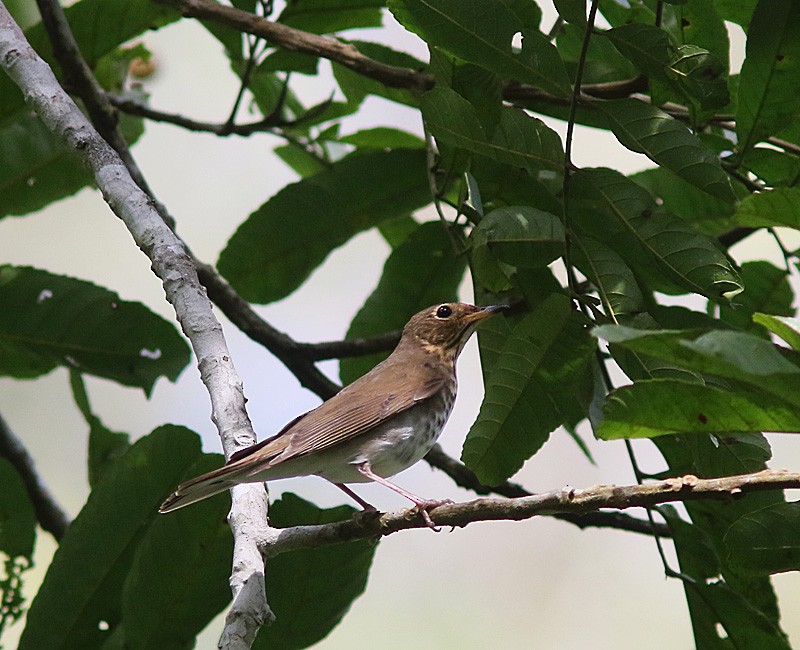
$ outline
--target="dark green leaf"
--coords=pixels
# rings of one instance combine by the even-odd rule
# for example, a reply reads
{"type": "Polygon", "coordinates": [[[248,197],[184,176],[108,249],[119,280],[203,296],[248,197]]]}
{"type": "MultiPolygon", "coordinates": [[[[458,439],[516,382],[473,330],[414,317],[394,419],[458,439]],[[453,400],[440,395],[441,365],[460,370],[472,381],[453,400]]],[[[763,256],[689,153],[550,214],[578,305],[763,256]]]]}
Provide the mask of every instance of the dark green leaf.
{"type": "Polygon", "coordinates": [[[57,275],[31,268],[6,265],[0,268],[0,374],[21,378],[39,376],[60,365],[117,381],[125,385],[140,387],[149,394],[157,377],[164,376],[174,381],[189,361],[189,348],[172,325],[139,303],[122,301],[117,294],[84,281],[57,275]]]}
{"type": "Polygon", "coordinates": [[[793,187],[780,187],[773,189],[755,193],[742,200],[733,218],[735,223],[742,226],[759,227],[785,226],[793,228],[800,228],[800,189],[793,187]]]}
{"type": "Polygon", "coordinates": [[[568,298],[562,294],[553,294],[532,312],[521,319],[509,334],[498,358],[494,359],[486,386],[486,393],[478,418],[467,435],[461,459],[486,485],[495,485],[512,476],[546,441],[551,431],[571,415],[565,412],[572,407],[567,396],[558,394],[563,387],[585,371],[594,348],[568,298]]]}
{"type": "MultiPolygon", "coordinates": [[[[409,90],[400,88],[392,88],[378,81],[366,77],[344,66],[334,63],[332,67],[336,81],[344,94],[350,102],[360,104],[367,95],[374,95],[416,108],[418,104],[417,96],[409,90]]],[[[381,44],[362,41],[348,41],[364,55],[379,62],[398,67],[407,68],[411,70],[423,70],[427,67],[425,63],[406,53],[397,51],[381,44]]]]}
{"type": "Polygon", "coordinates": [[[556,133],[539,120],[531,117],[519,109],[505,107],[501,110],[499,124],[492,134],[486,133],[478,118],[475,108],[466,100],[450,89],[437,87],[422,96],[422,113],[427,126],[436,138],[447,144],[484,155],[498,162],[527,169],[536,175],[541,169],[559,171],[563,165],[563,152],[560,139],[556,133]]]}
{"type": "Polygon", "coordinates": [[[361,231],[410,212],[430,202],[430,193],[425,171],[425,152],[418,150],[397,150],[389,152],[376,152],[347,158],[333,165],[331,169],[286,187],[258,209],[239,227],[220,256],[218,268],[244,298],[255,302],[266,303],[285,297],[295,290],[326,257],[333,250],[361,231]]]}
{"type": "Polygon", "coordinates": [[[717,60],[721,62],[723,68],[726,72],[729,67],[729,54],[730,46],[728,34],[725,24],[714,2],[701,2],[694,1],[672,7],[675,17],[675,27],[671,32],[675,37],[679,44],[691,44],[699,46],[711,52],[717,60]]]}
{"type": "Polygon", "coordinates": [[[514,2],[504,1],[489,3],[480,0],[390,0],[388,5],[397,20],[407,29],[420,35],[428,44],[440,47],[462,59],[488,69],[504,77],[531,84],[558,96],[567,96],[570,90],[569,81],[563,64],[555,47],[520,14],[514,2]],[[522,49],[515,52],[512,42],[516,34],[522,35],[522,49]]]}
{"type": "Polygon", "coordinates": [[[280,15],[279,22],[304,31],[322,34],[356,28],[377,27],[381,26],[381,8],[384,4],[383,0],[289,0],[280,15]]]}
{"type": "Polygon", "coordinates": [[[727,330],[699,331],[694,330],[678,331],[658,331],[636,330],[626,327],[605,325],[596,329],[594,333],[612,343],[643,354],[670,362],[686,369],[724,378],[733,385],[742,384],[752,391],[760,391],[796,406],[800,405],[800,396],[795,388],[800,380],[800,368],[782,356],[772,343],[756,336],[741,332],[727,330]]]}
{"type": "Polygon", "coordinates": [[[718,571],[714,571],[717,555],[713,543],[701,528],[679,519],[672,510],[662,509],[673,534],[681,569],[695,580],[683,582],[692,619],[696,647],[701,650],[729,650],[733,648],[756,648],[768,650],[789,650],[789,646],[780,628],[761,612],[745,594],[738,593],[734,586],[718,577],[718,571]]]}
{"type": "Polygon", "coordinates": [[[664,209],[705,231],[709,227],[713,229],[715,224],[706,222],[724,221],[734,213],[735,208],[732,204],[720,200],[706,193],[664,168],[659,168],[647,170],[633,174],[629,178],[647,189],[653,197],[657,198],[664,209]]]}
{"type": "Polygon", "coordinates": [[[475,244],[487,245],[493,255],[503,262],[517,267],[528,268],[543,267],[559,257],[564,252],[564,230],[561,221],[553,214],[527,206],[511,206],[497,209],[487,214],[478,225],[473,236],[475,244]]]}
{"type": "Polygon", "coordinates": [[[747,29],[755,8],[759,0],[713,0],[713,3],[720,15],[724,20],[733,22],[747,29]]]}
{"type": "Polygon", "coordinates": [[[633,316],[645,310],[644,299],[634,275],[621,257],[610,247],[589,237],[573,237],[574,262],[584,275],[594,284],[606,310],[607,315],[616,322],[629,316],[633,316]]]}
{"type": "Polygon", "coordinates": [[[663,379],[637,381],[634,385],[616,389],[609,394],[604,410],[604,419],[596,432],[599,437],[605,439],[652,437],[673,433],[700,433],[719,434],[767,431],[800,432],[800,413],[794,408],[777,398],[740,390],[735,392],[708,385],[663,379]]]}
{"type": "MultiPolygon", "coordinates": [[[[418,226],[392,253],[385,264],[379,284],[353,319],[346,335],[347,339],[364,337],[401,329],[413,314],[431,305],[455,299],[458,286],[464,274],[465,258],[457,255],[454,247],[458,241],[458,232],[447,233],[447,227],[439,222],[430,222],[418,226]]],[[[340,376],[343,383],[348,384],[366,372],[388,355],[377,354],[340,360],[340,376]]]]}
{"type": "Polygon", "coordinates": [[[362,150],[366,149],[425,148],[425,141],[413,134],[397,129],[386,127],[377,127],[359,131],[350,135],[340,137],[339,142],[353,145],[362,150]]]}
{"type": "Polygon", "coordinates": [[[104,473],[113,465],[114,461],[123,455],[128,449],[130,445],[130,436],[126,433],[112,431],[106,427],[97,415],[92,412],[84,382],[81,373],[71,368],[69,372],[71,389],[77,406],[89,427],[88,462],[88,478],[90,487],[94,487],[99,481],[104,473]]]}
{"type": "Polygon", "coordinates": [[[328,166],[319,158],[299,146],[289,144],[274,148],[273,151],[277,156],[302,178],[310,177],[327,170],[328,166]]]}
{"type": "MultiPolygon", "coordinates": [[[[338,623],[347,612],[353,602],[365,589],[369,570],[376,547],[372,539],[286,553],[269,560],[266,583],[270,606],[276,616],[276,622],[260,631],[253,646],[253,650],[298,650],[308,647],[325,637],[338,623]]],[[[324,510],[288,492],[270,507],[270,521],[273,526],[282,527],[303,524],[324,524],[348,518],[353,512],[352,508],[343,506],[324,510]]]]}
{"type": "Polygon", "coordinates": [[[739,573],[747,575],[763,575],[800,569],[800,502],[776,503],[768,507],[750,512],[737,519],[728,529],[724,537],[724,543],[728,553],[727,560],[733,569],[739,573]]]}
{"type": "Polygon", "coordinates": [[[16,113],[14,118],[7,119],[0,127],[0,192],[4,198],[0,206],[0,217],[24,214],[38,210],[56,200],[71,195],[92,182],[91,176],[81,165],[74,153],[63,144],[57,136],[53,135],[37,117],[26,110],[16,113]]]}
{"type": "Polygon", "coordinates": [[[796,317],[786,317],[774,316],[770,314],[757,313],[752,316],[754,321],[764,326],[772,332],[780,337],[790,345],[795,350],[800,352],[800,320],[796,317]]]}
{"type": "Polygon", "coordinates": [[[714,240],[697,232],[679,219],[661,210],[647,191],[617,172],[609,169],[584,169],[574,175],[570,185],[573,201],[577,208],[574,213],[574,223],[622,255],[629,267],[652,274],[652,264],[670,282],[717,301],[723,301],[742,291],[742,285],[731,263],[714,240]]]}
{"type": "Polygon", "coordinates": [[[35,543],[37,521],[33,506],[29,498],[24,484],[18,472],[9,461],[4,458],[0,457],[0,551],[10,558],[23,557],[31,561],[35,543]]]}
{"type": "MultiPolygon", "coordinates": [[[[210,499],[165,516],[157,516],[137,547],[122,590],[121,611],[126,648],[141,649],[180,650],[194,645],[196,636],[232,598],[228,582],[233,542],[226,518],[228,503],[226,499],[210,499]]],[[[200,457],[188,473],[194,476],[218,468],[223,461],[219,454],[207,454],[200,457]]]]}
{"type": "Polygon", "coordinates": [[[598,109],[606,119],[608,126],[624,146],[638,153],[642,153],[658,164],[669,169],[677,175],[709,195],[732,204],[736,199],[727,175],[723,169],[717,156],[681,123],[656,107],[635,99],[609,100],[597,105],[598,109]]]}
{"type": "Polygon", "coordinates": [[[586,4],[584,0],[554,0],[554,5],[560,16],[564,21],[578,25],[582,27],[586,25],[586,4]]]}
{"type": "Polygon", "coordinates": [[[746,56],[740,72],[736,124],[739,154],[744,154],[755,144],[776,133],[795,119],[800,111],[800,95],[795,91],[800,83],[800,4],[787,0],[760,0],[753,15],[748,32],[746,56]]]}
{"type": "Polygon", "coordinates": [[[752,147],[744,156],[742,160],[742,166],[754,174],[771,187],[786,185],[794,185],[800,176],[800,158],[792,153],[780,151],[765,147],[752,147]]]}
{"type": "Polygon", "coordinates": [[[763,312],[776,315],[789,316],[794,313],[792,306],[794,295],[786,272],[765,261],[744,262],[741,269],[741,275],[745,290],[736,297],[733,305],[720,305],[720,319],[734,326],[757,334],[765,332],[761,327],[753,325],[752,319],[754,312],[763,312]]]}
{"type": "MultiPolygon", "coordinates": [[[[116,462],[114,473],[108,473],[92,492],[86,504],[65,534],[28,613],[27,623],[19,645],[20,650],[100,647],[113,632],[120,619],[120,597],[122,586],[141,538],[157,515],[158,507],[165,497],[191,470],[201,455],[198,435],[182,427],[164,426],[138,441],[116,462]]],[[[161,551],[171,557],[180,544],[176,543],[161,551]]]]}
{"type": "Polygon", "coordinates": [[[286,50],[278,49],[263,60],[259,66],[262,70],[294,72],[309,75],[316,75],[318,68],[319,58],[312,55],[299,52],[293,52],[286,50]]]}

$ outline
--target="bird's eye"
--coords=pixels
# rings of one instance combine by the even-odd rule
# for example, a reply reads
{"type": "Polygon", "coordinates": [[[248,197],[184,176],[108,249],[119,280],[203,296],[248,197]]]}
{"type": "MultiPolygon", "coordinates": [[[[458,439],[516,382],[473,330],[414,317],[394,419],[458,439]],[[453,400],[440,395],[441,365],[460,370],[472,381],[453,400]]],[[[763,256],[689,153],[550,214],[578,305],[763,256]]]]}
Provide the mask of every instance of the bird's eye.
{"type": "Polygon", "coordinates": [[[436,315],[437,317],[443,319],[449,318],[452,314],[452,309],[446,305],[442,305],[437,308],[436,315]]]}

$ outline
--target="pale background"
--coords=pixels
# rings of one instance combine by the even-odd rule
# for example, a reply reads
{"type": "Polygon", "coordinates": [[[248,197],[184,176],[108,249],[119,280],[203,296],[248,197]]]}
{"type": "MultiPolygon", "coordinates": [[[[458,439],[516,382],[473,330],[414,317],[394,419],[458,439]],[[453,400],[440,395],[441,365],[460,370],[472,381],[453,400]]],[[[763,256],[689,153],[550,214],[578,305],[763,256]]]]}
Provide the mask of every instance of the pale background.
{"type": "MultiPolygon", "coordinates": [[[[690,648],[694,642],[681,585],[665,578],[652,538],[610,530],[580,530],[566,523],[539,518],[521,523],[480,523],[452,532],[409,531],[381,541],[365,592],[339,626],[318,647],[330,650],[373,647],[434,649],[543,648],[551,649],[690,648]]],[[[214,262],[229,236],[247,215],[296,176],[270,152],[281,141],[269,135],[224,139],[148,122],[146,133],[133,152],[156,194],[177,219],[179,232],[202,261],[214,262]]],[[[95,190],[85,190],[34,215],[0,220],[0,262],[34,266],[97,282],[172,319],[173,314],[145,258],[95,190]]],[[[43,479],[73,517],[88,496],[86,473],[87,428],[73,405],[65,370],[29,382],[0,379],[0,411],[34,456],[43,479]]],[[[300,290],[282,302],[257,309],[269,322],[303,342],[342,338],[352,316],[376,284],[389,248],[376,233],[366,233],[336,251],[300,290]]],[[[146,82],[154,107],[209,121],[225,120],[238,87],[217,42],[194,21],[183,21],[142,39],[156,55],[158,73],[146,82]]],[[[200,433],[209,452],[221,449],[209,416],[209,403],[195,366],[190,364],[175,385],[160,379],[150,401],[141,392],[99,379],[87,379],[92,405],[107,425],[139,437],[164,423],[184,424],[200,433]]],[[[250,413],[260,437],[271,435],[288,420],[319,403],[283,366],[222,319],[235,363],[243,378],[250,413]]],[[[597,443],[583,430],[599,466],[591,467],[570,437],[559,431],[514,479],[533,491],[635,480],[622,442],[597,443]]],[[[459,398],[440,442],[456,458],[483,396],[474,340],[461,356],[459,398]]],[[[648,167],[648,161],[621,148],[611,136],[589,129],[577,128],[574,159],[577,165],[607,165],[628,172],[648,167]]],[[[393,125],[421,135],[418,113],[379,99],[369,99],[359,118],[346,122],[345,133],[376,125],[393,125]]],[[[421,463],[398,477],[401,484],[424,496],[462,500],[475,496],[454,486],[448,477],[421,463]]],[[[342,493],[318,478],[276,482],[270,486],[273,497],[288,489],[325,507],[344,502],[342,493]]],[[[774,578],[782,603],[784,630],[800,642],[800,581],[794,573],[774,578]]],[[[34,569],[27,574],[26,594],[32,598],[56,546],[48,534],[39,534],[34,569]]],[[[800,468],[800,442],[791,436],[771,436],[776,467],[800,468]]],[[[766,236],[734,249],[739,261],[764,257],[780,264],[779,250],[766,236]]],[[[423,44],[386,16],[392,44],[426,59],[423,44]]],[[[402,499],[381,487],[362,487],[365,498],[388,510],[407,506],[402,499]]],[[[309,104],[329,96],[332,84],[295,75],[309,104]]],[[[650,442],[635,444],[645,470],[663,468],[650,442]]],[[[219,619],[200,637],[199,648],[213,648],[221,627],[219,619]]],[[[22,625],[17,625],[6,634],[5,647],[13,647],[22,625]]],[[[347,32],[350,38],[378,39],[377,32],[347,32]]],[[[328,362],[323,368],[338,380],[336,363],[328,362]]],[[[552,7],[546,6],[545,25],[552,21],[552,7]]],[[[732,29],[741,52],[741,30],[732,29]]],[[[461,298],[472,299],[466,282],[461,298]]],[[[563,123],[549,122],[563,134],[563,123]]]]}

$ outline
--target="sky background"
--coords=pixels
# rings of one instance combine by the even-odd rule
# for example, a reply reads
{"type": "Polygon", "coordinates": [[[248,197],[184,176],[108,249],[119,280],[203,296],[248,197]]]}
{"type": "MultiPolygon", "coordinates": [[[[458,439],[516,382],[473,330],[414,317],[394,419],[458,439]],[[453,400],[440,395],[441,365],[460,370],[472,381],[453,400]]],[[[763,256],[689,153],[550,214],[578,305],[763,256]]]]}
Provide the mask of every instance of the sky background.
{"type": "MultiPolygon", "coordinates": [[[[384,539],[378,548],[366,591],[340,625],[317,647],[332,650],[380,646],[388,650],[408,648],[410,637],[416,649],[553,648],[559,649],[690,648],[694,642],[681,585],[665,578],[652,538],[610,530],[580,530],[567,523],[538,518],[523,522],[478,523],[453,532],[407,531],[384,539]]],[[[296,175],[271,153],[282,141],[270,135],[224,138],[187,132],[172,126],[149,123],[133,153],[156,194],[177,219],[178,231],[200,259],[213,263],[240,222],[296,175]]],[[[126,300],[139,300],[171,321],[175,317],[145,259],[96,191],[87,189],[34,215],[0,220],[0,262],[33,266],[89,280],[118,292],[126,300]]],[[[89,495],[86,474],[87,427],[72,402],[66,371],[58,370],[30,382],[0,378],[0,411],[33,455],[43,479],[73,517],[89,495]]],[[[364,233],[333,253],[298,292],[278,303],[256,309],[269,322],[301,342],[343,338],[351,318],[376,285],[389,248],[377,233],[364,233]]],[[[209,121],[225,121],[239,86],[216,40],[194,21],[182,21],[142,39],[155,55],[157,73],[145,82],[154,107],[209,121]]],[[[202,435],[205,451],[220,451],[206,392],[192,363],[174,384],[159,379],[150,401],[141,392],[100,379],[86,378],[92,405],[108,427],[140,437],[165,422],[186,425],[202,435]]],[[[279,362],[228,324],[220,314],[235,364],[243,378],[249,412],[260,438],[268,437],[289,420],[319,403],[279,362]]],[[[592,467],[569,436],[559,430],[514,479],[533,491],[635,481],[623,443],[594,441],[589,430],[581,429],[598,464],[592,467]]],[[[475,340],[466,347],[459,364],[459,397],[440,444],[455,458],[481,403],[482,389],[475,340]]],[[[582,127],[576,130],[573,159],[578,166],[610,166],[628,173],[651,166],[648,160],[624,149],[608,134],[582,127]]],[[[346,120],[344,133],[388,124],[422,135],[418,112],[381,99],[369,99],[357,119],[346,120]]],[[[450,479],[422,462],[399,476],[397,482],[420,495],[466,501],[475,495],[455,487],[450,479]]],[[[288,489],[325,507],[345,502],[342,493],[319,478],[272,482],[272,497],[288,489]]],[[[784,629],[800,644],[800,582],[796,573],[774,577],[782,603],[784,629]]],[[[386,31],[348,31],[348,38],[382,39],[425,59],[425,46],[386,15],[386,31]]],[[[780,252],[768,237],[752,237],[733,251],[738,261],[767,258],[779,264],[780,252]]],[[[38,536],[35,568],[27,574],[26,593],[32,598],[56,546],[48,534],[38,536]]],[[[774,467],[800,468],[800,439],[773,435],[774,467]]],[[[309,104],[327,98],[333,87],[329,74],[314,79],[295,75],[293,86],[309,104]]],[[[402,498],[378,486],[361,486],[360,494],[386,511],[407,506],[402,498]]],[[[643,468],[655,472],[665,467],[650,442],[635,444],[643,468]]],[[[197,643],[199,648],[213,647],[222,624],[217,619],[197,643]]],[[[12,648],[22,626],[17,624],[3,640],[12,648]]],[[[338,381],[336,362],[327,362],[322,368],[338,381]]],[[[552,7],[545,6],[545,26],[552,22],[552,7]]],[[[741,60],[742,34],[733,32],[741,60]]],[[[471,300],[469,284],[464,284],[461,299],[471,300]]],[[[547,120],[562,134],[564,124],[547,120]]]]}

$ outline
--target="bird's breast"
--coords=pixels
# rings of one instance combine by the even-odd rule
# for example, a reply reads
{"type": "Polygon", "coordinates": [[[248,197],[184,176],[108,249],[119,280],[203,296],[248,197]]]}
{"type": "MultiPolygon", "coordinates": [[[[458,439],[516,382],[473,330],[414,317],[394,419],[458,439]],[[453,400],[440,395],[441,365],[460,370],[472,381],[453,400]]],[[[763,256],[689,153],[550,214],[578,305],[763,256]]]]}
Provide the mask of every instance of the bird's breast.
{"type": "Polygon", "coordinates": [[[456,385],[454,380],[437,393],[406,410],[397,414],[340,447],[337,452],[343,463],[328,464],[323,470],[314,473],[334,482],[347,483],[368,481],[357,470],[356,465],[368,460],[373,472],[386,479],[406,469],[423,458],[437,440],[452,410],[456,394],[456,385]]]}

